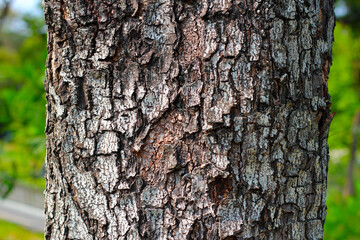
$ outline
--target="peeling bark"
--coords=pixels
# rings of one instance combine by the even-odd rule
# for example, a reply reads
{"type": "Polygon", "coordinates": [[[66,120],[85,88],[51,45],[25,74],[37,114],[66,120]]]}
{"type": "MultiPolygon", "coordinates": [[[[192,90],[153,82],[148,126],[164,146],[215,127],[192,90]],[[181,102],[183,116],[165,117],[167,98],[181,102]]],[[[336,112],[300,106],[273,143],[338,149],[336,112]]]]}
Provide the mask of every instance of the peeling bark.
{"type": "Polygon", "coordinates": [[[42,0],[48,31],[48,54],[45,87],[47,94],[47,142],[45,208],[47,218],[45,239],[321,239],[326,213],[325,197],[328,160],[327,136],[331,117],[327,82],[330,65],[334,22],[333,1],[231,0],[198,1],[150,0],[107,1],[91,0],[42,0]]]}

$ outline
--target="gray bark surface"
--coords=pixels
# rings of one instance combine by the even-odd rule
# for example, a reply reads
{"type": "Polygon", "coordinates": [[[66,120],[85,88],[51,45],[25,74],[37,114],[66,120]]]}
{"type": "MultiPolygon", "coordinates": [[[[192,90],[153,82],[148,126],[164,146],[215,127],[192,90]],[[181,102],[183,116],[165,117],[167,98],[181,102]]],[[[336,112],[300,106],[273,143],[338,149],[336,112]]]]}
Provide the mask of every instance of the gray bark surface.
{"type": "Polygon", "coordinates": [[[312,239],[322,239],[326,210],[326,184],[328,161],[327,135],[331,117],[327,82],[331,59],[334,21],[333,0],[201,0],[120,0],[42,0],[48,31],[48,54],[45,87],[47,94],[47,112],[46,205],[46,239],[312,239]]]}

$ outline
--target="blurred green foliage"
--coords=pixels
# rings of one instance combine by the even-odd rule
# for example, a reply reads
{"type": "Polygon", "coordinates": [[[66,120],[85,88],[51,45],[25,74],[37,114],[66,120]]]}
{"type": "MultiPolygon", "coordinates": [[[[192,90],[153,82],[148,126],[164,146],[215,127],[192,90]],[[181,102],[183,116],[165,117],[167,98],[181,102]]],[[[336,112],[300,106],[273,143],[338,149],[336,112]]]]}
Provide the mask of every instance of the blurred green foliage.
{"type": "Polygon", "coordinates": [[[46,102],[43,84],[46,55],[46,35],[44,32],[44,23],[42,18],[29,16],[22,17],[26,25],[27,35],[17,34],[18,44],[13,44],[9,39],[10,35],[12,39],[16,33],[2,32],[0,38],[1,43],[0,48],[0,182],[2,182],[0,189],[0,194],[5,195],[8,193],[15,181],[19,181],[44,187],[43,170],[43,164],[45,156],[45,137],[44,133],[45,123],[45,106],[46,102]]]}
{"type": "MultiPolygon", "coordinates": [[[[327,202],[328,212],[326,220],[325,227],[324,239],[329,240],[356,240],[360,239],[360,229],[358,224],[360,219],[360,212],[359,208],[360,204],[359,198],[360,190],[360,182],[356,180],[355,188],[356,186],[356,193],[357,195],[344,198],[342,195],[342,189],[334,188],[329,184],[327,195],[327,202]]],[[[356,176],[359,176],[359,171],[356,176]]]]}
{"type": "Polygon", "coordinates": [[[356,162],[354,172],[355,192],[355,196],[343,196],[343,190],[345,183],[347,166],[350,159],[350,147],[352,140],[351,130],[355,113],[360,110],[360,82],[359,78],[360,72],[360,37],[357,32],[352,26],[337,22],[335,30],[335,41],[333,45],[333,64],[331,68],[328,83],[332,104],[332,111],[336,113],[330,127],[329,140],[330,156],[328,182],[327,201],[328,212],[325,225],[325,230],[324,239],[329,240],[340,240],[338,239],[351,240],[360,239],[360,230],[358,223],[360,220],[360,180],[359,161],[356,162]]]}
{"type": "Polygon", "coordinates": [[[351,132],[352,120],[357,110],[360,110],[360,90],[359,74],[360,66],[360,40],[352,31],[351,27],[340,23],[337,23],[335,30],[335,41],[333,44],[333,64],[331,68],[328,83],[329,91],[331,95],[332,106],[331,108],[336,114],[330,126],[329,145],[331,149],[345,148],[349,148],[352,140],[351,132]]]}

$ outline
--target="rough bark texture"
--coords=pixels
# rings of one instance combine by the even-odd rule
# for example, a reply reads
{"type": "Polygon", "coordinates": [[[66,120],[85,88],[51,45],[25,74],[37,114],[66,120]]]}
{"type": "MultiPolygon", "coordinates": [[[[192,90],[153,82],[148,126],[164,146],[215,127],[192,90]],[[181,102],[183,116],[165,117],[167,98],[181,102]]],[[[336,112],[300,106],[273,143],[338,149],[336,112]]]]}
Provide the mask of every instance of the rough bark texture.
{"type": "Polygon", "coordinates": [[[321,239],[326,212],[325,200],[328,159],[327,135],[331,117],[327,82],[330,64],[334,22],[333,0],[179,0],[42,0],[48,27],[48,56],[45,86],[47,93],[47,138],[46,239],[308,239],[321,239]]]}

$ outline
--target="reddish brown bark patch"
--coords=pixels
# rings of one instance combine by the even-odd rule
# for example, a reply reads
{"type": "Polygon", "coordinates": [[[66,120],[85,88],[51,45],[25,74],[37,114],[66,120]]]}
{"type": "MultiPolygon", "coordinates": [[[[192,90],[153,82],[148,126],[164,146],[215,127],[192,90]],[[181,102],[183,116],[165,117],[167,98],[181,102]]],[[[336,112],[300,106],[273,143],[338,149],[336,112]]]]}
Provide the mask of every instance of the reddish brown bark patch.
{"type": "Polygon", "coordinates": [[[219,203],[222,200],[228,196],[231,191],[232,187],[230,183],[228,178],[216,177],[214,181],[210,183],[210,192],[212,199],[215,203],[219,203]]]}

